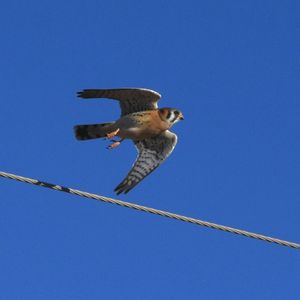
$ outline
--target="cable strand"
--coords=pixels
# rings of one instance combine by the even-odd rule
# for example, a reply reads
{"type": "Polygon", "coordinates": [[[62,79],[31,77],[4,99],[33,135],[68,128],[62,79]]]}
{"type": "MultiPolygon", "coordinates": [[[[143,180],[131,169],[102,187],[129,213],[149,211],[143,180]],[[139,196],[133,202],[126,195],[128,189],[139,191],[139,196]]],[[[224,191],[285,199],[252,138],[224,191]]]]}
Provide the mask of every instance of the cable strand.
{"type": "Polygon", "coordinates": [[[119,200],[103,196],[82,191],[62,186],[41,181],[34,179],[13,174],[4,172],[0,172],[0,177],[2,177],[22,182],[39,186],[52,189],[58,191],[64,192],[83,197],[105,202],[149,213],[177,220],[194,224],[235,234],[268,242],[297,249],[300,249],[300,244],[287,241],[243,230],[197,219],[173,213],[132,203],[119,200]]]}

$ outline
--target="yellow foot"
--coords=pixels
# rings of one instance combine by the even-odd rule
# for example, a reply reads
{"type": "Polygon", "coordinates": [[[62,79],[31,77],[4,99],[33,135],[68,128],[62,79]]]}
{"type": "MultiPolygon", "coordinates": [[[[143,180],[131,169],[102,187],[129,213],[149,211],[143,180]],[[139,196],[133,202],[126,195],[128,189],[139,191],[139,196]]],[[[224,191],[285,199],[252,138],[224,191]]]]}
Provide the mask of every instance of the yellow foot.
{"type": "Polygon", "coordinates": [[[118,129],[114,131],[107,134],[106,135],[107,138],[110,139],[117,135],[120,130],[119,127],[118,129]]]}
{"type": "Polygon", "coordinates": [[[106,148],[110,150],[111,150],[119,146],[121,143],[120,141],[116,141],[114,142],[110,145],[106,148]]]}

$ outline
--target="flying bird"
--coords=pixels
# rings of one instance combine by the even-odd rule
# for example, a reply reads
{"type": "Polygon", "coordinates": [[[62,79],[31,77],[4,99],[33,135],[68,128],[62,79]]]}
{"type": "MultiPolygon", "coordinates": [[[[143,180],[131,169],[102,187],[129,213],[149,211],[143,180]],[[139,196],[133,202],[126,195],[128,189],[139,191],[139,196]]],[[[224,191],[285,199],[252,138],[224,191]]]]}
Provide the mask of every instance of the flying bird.
{"type": "Polygon", "coordinates": [[[121,108],[121,115],[119,119],[114,122],[88,125],[80,125],[74,126],[75,137],[79,140],[86,140],[100,138],[106,138],[112,140],[112,144],[107,147],[113,149],[120,145],[123,140],[127,139],[131,139],[134,143],[138,151],[138,156],[132,168],[124,179],[115,189],[116,194],[127,193],[162,163],[172,152],[177,142],[177,136],[168,130],[178,121],[183,120],[183,116],[182,112],[174,108],[165,107],[159,109],[157,103],[162,96],[153,90],[140,88],[119,88],[117,89],[88,89],[78,92],[78,97],[86,99],[95,98],[105,98],[118,100],[121,108]],[[118,140],[114,139],[117,135],[120,139],[118,140]]]}

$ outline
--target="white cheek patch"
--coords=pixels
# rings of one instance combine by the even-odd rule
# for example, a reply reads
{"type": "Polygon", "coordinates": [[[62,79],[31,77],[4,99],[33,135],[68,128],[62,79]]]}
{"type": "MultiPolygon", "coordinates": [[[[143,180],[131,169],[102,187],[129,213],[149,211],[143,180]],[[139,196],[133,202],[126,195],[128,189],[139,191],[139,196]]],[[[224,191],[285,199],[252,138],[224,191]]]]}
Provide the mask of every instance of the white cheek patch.
{"type": "Polygon", "coordinates": [[[170,115],[168,119],[168,121],[173,122],[173,121],[175,117],[175,115],[173,111],[172,112],[171,110],[170,115]]]}
{"type": "Polygon", "coordinates": [[[178,122],[179,121],[179,117],[178,114],[175,114],[174,111],[171,111],[168,120],[172,125],[178,122]]]}

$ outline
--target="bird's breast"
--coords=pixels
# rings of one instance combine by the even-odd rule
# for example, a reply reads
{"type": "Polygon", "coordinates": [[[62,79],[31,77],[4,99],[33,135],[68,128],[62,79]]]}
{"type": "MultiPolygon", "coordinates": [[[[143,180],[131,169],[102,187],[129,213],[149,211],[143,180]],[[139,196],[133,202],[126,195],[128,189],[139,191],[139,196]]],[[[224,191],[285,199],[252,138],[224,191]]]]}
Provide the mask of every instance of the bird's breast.
{"type": "Polygon", "coordinates": [[[140,140],[154,136],[158,135],[169,128],[169,124],[161,120],[159,116],[157,111],[147,111],[145,112],[140,112],[131,114],[123,117],[116,122],[116,124],[120,130],[118,134],[121,138],[124,138],[136,140],[140,140]]]}

